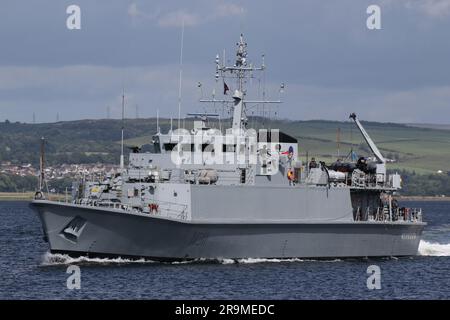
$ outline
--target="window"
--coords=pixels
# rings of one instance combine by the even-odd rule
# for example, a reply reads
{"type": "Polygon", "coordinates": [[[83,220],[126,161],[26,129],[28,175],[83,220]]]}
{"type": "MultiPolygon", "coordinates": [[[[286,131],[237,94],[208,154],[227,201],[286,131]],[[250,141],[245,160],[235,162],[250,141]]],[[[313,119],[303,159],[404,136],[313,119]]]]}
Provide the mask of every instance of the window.
{"type": "Polygon", "coordinates": [[[173,143],[165,143],[164,145],[164,149],[167,151],[172,151],[173,149],[177,144],[173,143]]]}
{"type": "Polygon", "coordinates": [[[223,152],[235,152],[236,145],[234,144],[224,144],[223,147],[223,152]]]}

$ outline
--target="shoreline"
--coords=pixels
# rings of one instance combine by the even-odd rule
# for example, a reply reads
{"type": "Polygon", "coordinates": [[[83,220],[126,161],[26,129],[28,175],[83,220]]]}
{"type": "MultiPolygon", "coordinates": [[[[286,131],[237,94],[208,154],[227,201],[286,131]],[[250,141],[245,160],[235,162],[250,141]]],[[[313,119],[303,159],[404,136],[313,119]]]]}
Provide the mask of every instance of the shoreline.
{"type": "Polygon", "coordinates": [[[396,198],[400,201],[450,201],[450,197],[448,196],[443,196],[445,197],[439,196],[397,196],[396,198]]]}
{"type": "MultiPolygon", "coordinates": [[[[27,201],[31,201],[34,197],[35,192],[0,192],[0,201],[21,201],[19,200],[27,201]]],[[[56,201],[65,199],[65,195],[63,194],[52,194],[47,197],[48,200],[56,200],[56,201]]]]}

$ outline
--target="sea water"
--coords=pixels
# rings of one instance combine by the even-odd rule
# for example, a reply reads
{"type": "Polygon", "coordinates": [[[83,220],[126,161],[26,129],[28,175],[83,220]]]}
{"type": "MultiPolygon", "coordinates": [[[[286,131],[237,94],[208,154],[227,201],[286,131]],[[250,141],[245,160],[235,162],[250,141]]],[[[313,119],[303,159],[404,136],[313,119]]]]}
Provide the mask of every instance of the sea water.
{"type": "Polygon", "coordinates": [[[391,257],[374,259],[338,259],[322,260],[300,259],[263,259],[253,258],[236,260],[199,260],[188,262],[162,263],[143,259],[134,261],[120,258],[112,259],[71,258],[65,255],[48,253],[48,244],[43,241],[40,221],[25,201],[1,201],[0,206],[0,299],[259,299],[450,299],[450,202],[438,201],[407,203],[412,207],[422,207],[427,224],[420,244],[418,256],[402,258],[391,257]],[[372,265],[379,265],[381,289],[369,290],[367,286],[367,268],[372,265]],[[80,269],[80,289],[68,289],[67,280],[71,275],[66,272],[69,265],[77,265],[80,269]]]}

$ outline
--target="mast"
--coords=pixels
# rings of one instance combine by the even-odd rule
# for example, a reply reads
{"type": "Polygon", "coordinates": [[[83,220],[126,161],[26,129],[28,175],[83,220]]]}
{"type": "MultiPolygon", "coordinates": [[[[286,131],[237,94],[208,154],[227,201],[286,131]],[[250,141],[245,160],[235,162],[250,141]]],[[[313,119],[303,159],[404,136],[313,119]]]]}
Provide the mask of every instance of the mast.
{"type": "Polygon", "coordinates": [[[156,125],[157,129],[156,127],[157,131],[156,129],[157,134],[160,134],[159,119],[159,109],[157,109],[156,112],[156,125]]]}
{"type": "MultiPolygon", "coordinates": [[[[38,190],[35,192],[34,199],[39,200],[44,200],[45,196],[43,191],[45,183],[45,174],[44,170],[45,170],[44,166],[45,162],[45,141],[44,137],[41,137],[40,154],[39,168],[38,185],[38,190]]],[[[48,184],[47,186],[47,193],[48,191],[48,184]]]]}
{"type": "Polygon", "coordinates": [[[233,115],[233,120],[232,129],[242,129],[245,127],[246,119],[243,103],[242,101],[244,96],[244,88],[243,88],[245,73],[245,69],[244,69],[247,65],[247,43],[243,40],[243,35],[241,33],[236,54],[236,60],[235,65],[237,73],[238,74],[237,79],[238,89],[234,91],[233,98],[234,102],[233,115]]]}
{"type": "Polygon", "coordinates": [[[338,127],[337,130],[337,156],[339,160],[340,157],[340,133],[341,135],[340,127],[338,127]]]}
{"type": "MultiPolygon", "coordinates": [[[[246,104],[250,103],[253,104],[281,103],[281,101],[267,101],[264,95],[263,100],[245,100],[246,92],[244,87],[246,79],[252,77],[254,71],[265,71],[264,56],[261,67],[255,67],[250,63],[248,65],[247,56],[247,44],[244,40],[243,34],[241,34],[239,41],[237,44],[236,59],[235,64],[232,66],[220,65],[220,60],[218,54],[216,57],[216,73],[215,77],[217,81],[221,75],[223,79],[232,77],[236,79],[236,89],[232,95],[233,100],[216,100],[214,94],[212,100],[200,100],[200,102],[225,103],[232,104],[233,115],[232,122],[232,130],[245,130],[248,120],[246,116],[246,104]]],[[[226,94],[225,89],[225,81],[224,84],[224,94],[226,94]]]]}
{"type": "Polygon", "coordinates": [[[184,35],[184,19],[182,22],[181,38],[180,53],[180,64],[179,79],[179,83],[178,102],[178,129],[181,128],[181,115],[182,87],[182,73],[183,55],[184,35]]]}
{"type": "Polygon", "coordinates": [[[45,138],[43,137],[41,137],[40,156],[40,167],[39,172],[38,191],[42,192],[44,187],[45,175],[44,169],[45,157],[45,138]]]}
{"type": "Polygon", "coordinates": [[[124,167],[124,101],[125,97],[124,93],[124,89],[123,88],[122,101],[122,111],[121,130],[121,149],[120,164],[120,168],[123,169],[124,167]]]}
{"type": "Polygon", "coordinates": [[[244,126],[244,117],[243,119],[244,113],[244,109],[242,101],[243,97],[243,92],[239,90],[236,90],[233,96],[234,101],[233,112],[233,117],[232,128],[235,129],[242,129],[244,126]]]}

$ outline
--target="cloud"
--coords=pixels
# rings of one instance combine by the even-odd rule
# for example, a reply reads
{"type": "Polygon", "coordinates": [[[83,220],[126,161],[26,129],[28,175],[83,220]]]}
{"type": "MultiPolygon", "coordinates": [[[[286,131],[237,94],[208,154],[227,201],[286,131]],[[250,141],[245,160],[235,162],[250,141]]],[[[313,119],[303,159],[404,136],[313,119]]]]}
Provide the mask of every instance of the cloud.
{"type": "Polygon", "coordinates": [[[399,4],[405,8],[410,10],[414,10],[421,13],[431,17],[444,17],[450,15],[450,0],[382,0],[380,5],[395,5],[399,4]]]}
{"type": "Polygon", "coordinates": [[[218,5],[216,11],[216,15],[221,17],[234,16],[242,15],[245,13],[245,9],[242,7],[238,5],[231,3],[223,3],[218,5]]]}
{"type": "Polygon", "coordinates": [[[215,3],[212,8],[207,5],[200,6],[197,10],[199,12],[191,12],[184,10],[178,10],[166,13],[158,18],[158,25],[161,27],[180,27],[184,23],[185,26],[195,26],[203,24],[223,18],[238,16],[245,14],[245,8],[233,3],[215,3]]]}
{"type": "Polygon", "coordinates": [[[137,7],[137,4],[135,3],[131,3],[129,7],[128,8],[128,14],[132,17],[136,17],[140,15],[141,14],[137,7]]]}
{"type": "Polygon", "coordinates": [[[134,22],[138,19],[149,20],[155,21],[158,26],[163,28],[180,27],[184,24],[187,27],[197,26],[203,24],[223,18],[243,15],[246,11],[243,7],[233,3],[210,1],[204,2],[200,1],[200,5],[192,6],[197,8],[189,10],[183,9],[177,9],[173,11],[167,11],[162,13],[161,10],[156,10],[152,15],[140,8],[136,2],[132,2],[128,7],[127,12],[134,22]]]}
{"type": "Polygon", "coordinates": [[[446,16],[450,14],[450,0],[424,0],[422,1],[421,1],[417,4],[420,9],[424,12],[430,16],[437,17],[441,16],[446,16]]]}
{"type": "Polygon", "coordinates": [[[301,119],[305,120],[320,119],[346,121],[350,112],[356,112],[362,120],[402,123],[447,123],[450,116],[449,102],[450,98],[450,86],[435,86],[409,90],[384,90],[320,86],[309,86],[294,84],[288,84],[284,96],[284,102],[280,109],[280,115],[294,119],[301,119]],[[300,106],[300,108],[292,108],[291,105],[300,106]]]}
{"type": "MultiPolygon", "coordinates": [[[[140,115],[146,117],[150,117],[156,115],[156,109],[159,108],[161,116],[169,117],[177,114],[178,86],[178,64],[141,67],[126,67],[122,68],[90,65],[77,65],[61,67],[0,67],[0,120],[9,119],[15,121],[30,121],[32,112],[38,113],[38,121],[53,119],[57,111],[64,120],[105,117],[106,111],[108,105],[114,118],[120,116],[120,97],[123,87],[125,87],[127,110],[132,113],[135,105],[139,105],[140,115]]],[[[209,74],[203,67],[185,64],[184,68],[183,85],[183,112],[195,111],[194,107],[199,97],[197,82],[204,79],[202,74],[209,74]]]]}
{"type": "MultiPolygon", "coordinates": [[[[111,117],[120,117],[120,95],[124,86],[126,95],[126,111],[129,116],[133,116],[135,104],[139,106],[139,114],[144,117],[154,117],[158,108],[162,117],[177,116],[178,80],[178,64],[141,67],[127,67],[123,68],[87,65],[78,65],[62,67],[0,67],[0,121],[7,119],[14,121],[31,121],[34,111],[39,120],[53,121],[57,111],[61,119],[66,120],[85,118],[101,118],[106,116],[106,107],[110,106],[111,117]]],[[[280,106],[271,106],[271,116],[276,110],[279,117],[291,119],[314,119],[345,120],[350,112],[357,112],[361,119],[388,122],[410,122],[447,123],[450,116],[450,86],[436,86],[407,90],[378,90],[363,88],[349,88],[332,86],[304,85],[288,82],[281,100],[285,102],[280,106]]],[[[208,97],[213,90],[214,82],[211,78],[211,65],[185,65],[184,70],[182,94],[183,98],[182,113],[199,111],[206,107],[208,111],[221,113],[222,106],[216,106],[217,110],[209,105],[198,106],[200,95],[197,85],[198,81],[203,82],[203,97],[208,97]]],[[[279,83],[267,83],[267,96],[272,99],[278,99],[279,83]]],[[[249,97],[258,98],[257,92],[249,91],[249,97]]],[[[258,114],[257,109],[253,109],[249,111],[258,114]]]]}
{"type": "Polygon", "coordinates": [[[180,27],[184,23],[185,26],[195,26],[201,23],[202,19],[198,15],[181,10],[176,11],[167,13],[158,19],[158,25],[161,27],[180,27]]]}
{"type": "Polygon", "coordinates": [[[84,13],[84,31],[68,31],[65,27],[65,5],[53,6],[51,0],[42,0],[46,5],[38,10],[23,10],[26,0],[5,1],[5,10],[0,10],[0,37],[3,45],[0,54],[0,119],[32,120],[30,114],[40,106],[49,114],[48,120],[53,120],[58,109],[62,120],[104,116],[106,104],[121,106],[119,98],[123,84],[127,90],[127,99],[136,101],[141,111],[158,107],[163,114],[177,115],[179,35],[175,28],[180,26],[183,19],[190,28],[185,43],[183,77],[183,109],[198,111],[196,81],[202,81],[205,95],[210,94],[214,85],[214,55],[224,49],[231,60],[239,33],[243,31],[249,44],[249,58],[259,62],[259,54],[266,53],[267,81],[274,81],[273,94],[267,96],[276,99],[279,83],[286,82],[285,103],[280,108],[280,115],[294,119],[328,118],[343,119],[350,110],[360,113],[366,120],[436,122],[450,122],[450,107],[447,89],[450,85],[450,42],[446,41],[450,28],[450,0],[377,0],[382,10],[383,32],[371,32],[366,29],[366,7],[372,0],[356,3],[350,0],[325,4],[314,0],[285,0],[281,5],[272,0],[258,0],[258,5],[242,0],[147,1],[143,0],[113,1],[105,7],[89,0],[77,0],[84,13]],[[196,65],[199,70],[188,70],[188,65],[196,65]]]}
{"type": "Polygon", "coordinates": [[[160,11],[159,9],[155,10],[156,11],[151,14],[150,14],[142,10],[138,7],[137,3],[133,2],[128,7],[128,15],[133,19],[131,20],[136,21],[138,19],[150,20],[154,20],[160,15],[160,11]]]}

